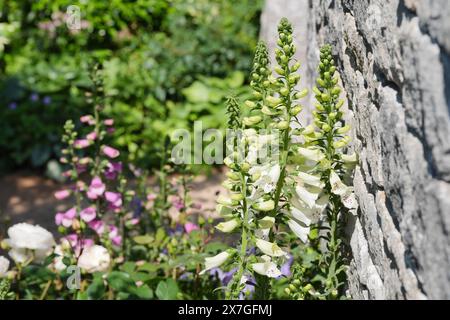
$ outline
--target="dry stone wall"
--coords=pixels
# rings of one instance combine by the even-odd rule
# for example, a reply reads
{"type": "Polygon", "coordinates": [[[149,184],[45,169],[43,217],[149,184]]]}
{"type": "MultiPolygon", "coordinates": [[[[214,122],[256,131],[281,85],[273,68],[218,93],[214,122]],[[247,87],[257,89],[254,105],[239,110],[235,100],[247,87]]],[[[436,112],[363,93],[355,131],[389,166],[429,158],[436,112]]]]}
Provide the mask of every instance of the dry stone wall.
{"type": "MultiPolygon", "coordinates": [[[[349,276],[350,291],[354,299],[450,299],[450,56],[450,2],[443,0],[267,0],[261,20],[262,25],[261,38],[273,41],[278,20],[285,15],[291,20],[296,30],[300,59],[303,63],[303,85],[311,86],[316,75],[319,47],[325,43],[332,44],[348,103],[349,121],[353,125],[352,148],[360,155],[360,164],[355,173],[354,184],[360,207],[359,215],[348,227],[349,239],[353,255],[349,276]]],[[[276,44],[268,42],[272,48],[276,44]]]]}

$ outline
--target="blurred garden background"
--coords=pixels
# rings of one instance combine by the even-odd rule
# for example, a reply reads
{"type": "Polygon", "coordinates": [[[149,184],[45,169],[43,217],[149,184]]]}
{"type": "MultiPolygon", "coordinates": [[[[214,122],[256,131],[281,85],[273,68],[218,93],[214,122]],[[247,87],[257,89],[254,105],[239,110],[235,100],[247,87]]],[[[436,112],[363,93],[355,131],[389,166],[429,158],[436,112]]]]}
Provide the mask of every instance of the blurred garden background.
{"type": "MultiPolygon", "coordinates": [[[[0,5],[0,116],[2,129],[0,133],[0,201],[3,218],[12,215],[13,220],[23,219],[30,215],[47,225],[52,225],[55,206],[52,194],[64,180],[61,174],[64,169],[58,161],[61,155],[63,125],[67,119],[76,119],[92,110],[86,103],[85,92],[91,89],[92,82],[89,78],[89,71],[94,63],[99,62],[103,65],[105,100],[105,115],[115,118],[114,145],[120,149],[122,160],[129,160],[141,168],[151,170],[159,168],[165,137],[178,128],[191,128],[194,121],[200,119],[206,128],[224,128],[226,124],[224,103],[229,93],[246,98],[252,57],[259,33],[259,20],[262,4],[262,0],[196,0],[80,1],[76,3],[81,15],[79,29],[68,29],[66,10],[74,2],[65,0],[19,1],[1,0],[0,5]]],[[[203,177],[199,186],[213,193],[217,191],[203,177]]],[[[214,198],[208,195],[203,198],[214,198]]]]}

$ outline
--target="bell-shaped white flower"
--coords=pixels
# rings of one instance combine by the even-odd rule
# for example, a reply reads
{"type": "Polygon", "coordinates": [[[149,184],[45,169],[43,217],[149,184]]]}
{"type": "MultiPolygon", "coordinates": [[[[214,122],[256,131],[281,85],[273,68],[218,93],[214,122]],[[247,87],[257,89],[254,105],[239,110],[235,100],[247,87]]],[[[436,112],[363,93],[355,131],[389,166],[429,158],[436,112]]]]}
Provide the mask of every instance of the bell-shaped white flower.
{"type": "Polygon", "coordinates": [[[287,256],[287,253],[285,252],[275,243],[270,242],[262,239],[256,239],[256,246],[265,254],[271,256],[278,257],[283,256],[287,256]]]}
{"type": "Polygon", "coordinates": [[[276,278],[282,275],[281,271],[278,269],[277,265],[273,262],[272,262],[270,257],[264,254],[261,258],[261,262],[255,263],[252,264],[252,268],[256,273],[272,278],[276,278]]]}
{"type": "Polygon", "coordinates": [[[298,148],[298,153],[305,158],[312,161],[317,162],[318,162],[324,159],[326,157],[325,156],[319,149],[315,148],[300,148],[302,147],[298,148]]]}
{"type": "Polygon", "coordinates": [[[229,207],[225,206],[221,204],[217,204],[216,208],[216,212],[220,214],[224,218],[232,216],[233,209],[229,207]]]}
{"type": "Polygon", "coordinates": [[[214,268],[218,267],[227,261],[227,260],[230,256],[230,254],[228,251],[224,251],[216,255],[217,256],[209,257],[205,258],[205,269],[200,272],[200,275],[204,274],[205,272],[214,268]]]}
{"type": "Polygon", "coordinates": [[[321,181],[321,177],[320,176],[312,175],[304,172],[300,172],[299,171],[298,176],[303,184],[307,184],[315,187],[322,188],[324,187],[324,183],[321,181]]]}
{"type": "Polygon", "coordinates": [[[266,216],[264,217],[258,221],[258,226],[262,229],[267,229],[271,228],[274,224],[275,222],[275,218],[270,216],[266,216]]]}
{"type": "Polygon", "coordinates": [[[306,243],[308,239],[308,236],[310,232],[310,228],[309,227],[305,227],[300,224],[294,220],[292,219],[288,220],[288,225],[294,234],[304,243],[306,243]]]}
{"type": "Polygon", "coordinates": [[[233,200],[229,197],[222,195],[220,195],[217,200],[217,203],[221,204],[225,206],[234,206],[238,204],[238,202],[233,200]]]}
{"type": "Polygon", "coordinates": [[[335,171],[331,171],[330,178],[331,192],[337,195],[342,195],[346,193],[347,193],[349,187],[344,184],[341,180],[337,173],[335,171]]]}
{"type": "Polygon", "coordinates": [[[279,164],[276,164],[270,167],[265,166],[256,168],[252,170],[253,168],[248,172],[252,175],[256,173],[260,174],[260,178],[256,181],[255,180],[254,186],[263,189],[264,193],[268,194],[274,191],[276,187],[280,174],[281,170],[279,164]]]}
{"type": "Polygon", "coordinates": [[[315,204],[311,208],[305,205],[303,201],[302,201],[296,196],[292,197],[291,202],[291,210],[290,212],[292,217],[299,221],[308,226],[312,223],[317,223],[322,217],[323,212],[327,206],[329,201],[329,197],[327,194],[323,194],[316,200],[315,204]]]}
{"type": "Polygon", "coordinates": [[[219,230],[225,233],[227,233],[231,232],[239,225],[239,221],[237,219],[233,219],[228,221],[219,223],[216,227],[219,230]]]}
{"type": "Polygon", "coordinates": [[[321,193],[322,189],[315,187],[306,187],[301,185],[297,185],[295,189],[296,193],[297,196],[310,208],[314,207],[315,203],[318,198],[320,193],[321,193]]]}
{"type": "Polygon", "coordinates": [[[6,277],[7,273],[8,272],[10,263],[8,259],[7,260],[4,256],[0,256],[0,278],[6,277]]]}
{"type": "Polygon", "coordinates": [[[353,153],[349,155],[345,154],[342,154],[341,157],[342,161],[347,164],[353,164],[358,162],[358,157],[356,153],[353,153]]]}
{"type": "Polygon", "coordinates": [[[273,200],[266,200],[268,201],[263,201],[253,204],[253,208],[259,211],[267,212],[273,210],[275,206],[275,204],[273,200]]]}
{"type": "Polygon", "coordinates": [[[356,215],[356,211],[358,208],[358,204],[354,193],[350,190],[347,191],[347,192],[342,195],[341,196],[342,203],[343,203],[346,208],[350,209],[350,212],[354,215],[356,215]]]}

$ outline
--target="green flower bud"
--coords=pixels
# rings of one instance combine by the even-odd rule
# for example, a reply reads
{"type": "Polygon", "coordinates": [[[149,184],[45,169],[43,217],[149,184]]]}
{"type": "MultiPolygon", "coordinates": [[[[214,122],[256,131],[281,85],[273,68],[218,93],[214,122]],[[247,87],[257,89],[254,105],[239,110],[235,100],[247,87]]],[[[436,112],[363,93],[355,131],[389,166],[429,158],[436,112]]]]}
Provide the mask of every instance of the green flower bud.
{"type": "Polygon", "coordinates": [[[332,94],[338,96],[341,92],[341,88],[337,87],[336,87],[332,89],[332,94]]]}
{"type": "Polygon", "coordinates": [[[338,83],[338,77],[334,77],[332,80],[332,84],[335,85],[338,83]]]}
{"type": "Polygon", "coordinates": [[[242,193],[232,193],[230,196],[231,199],[235,201],[241,201],[245,198],[244,197],[242,193]]]}
{"type": "Polygon", "coordinates": [[[303,109],[302,106],[296,106],[290,110],[290,114],[293,116],[295,116],[299,114],[302,110],[303,109]]]}
{"type": "Polygon", "coordinates": [[[337,114],[335,112],[331,112],[329,115],[329,117],[332,121],[333,120],[336,118],[337,114]]]}
{"type": "Polygon", "coordinates": [[[257,124],[262,121],[262,117],[260,116],[253,116],[249,117],[244,117],[243,120],[243,124],[246,126],[253,126],[257,124]]]}
{"type": "Polygon", "coordinates": [[[322,93],[317,87],[313,87],[313,91],[316,95],[320,96],[322,93]]]}
{"type": "Polygon", "coordinates": [[[297,289],[293,284],[289,284],[289,288],[291,291],[292,292],[296,292],[297,290],[297,289]]]}
{"type": "Polygon", "coordinates": [[[289,122],[287,121],[282,121],[277,124],[277,128],[280,130],[284,130],[288,128],[289,126],[289,122]]]}
{"type": "Polygon", "coordinates": [[[294,84],[297,83],[300,78],[300,75],[298,74],[290,74],[288,80],[290,84],[294,84]]]}
{"type": "Polygon", "coordinates": [[[274,69],[276,73],[280,74],[278,75],[283,75],[285,74],[284,70],[280,67],[275,67],[274,69]]]}
{"type": "Polygon", "coordinates": [[[274,107],[275,107],[281,103],[282,101],[281,99],[276,97],[270,96],[269,95],[266,99],[269,104],[269,106],[274,107]]]}
{"type": "Polygon", "coordinates": [[[261,93],[257,91],[253,91],[253,96],[258,99],[262,97],[262,94],[261,93]]]}
{"type": "Polygon", "coordinates": [[[328,124],[324,124],[322,127],[322,130],[326,132],[328,132],[332,129],[331,128],[328,124]]]}
{"type": "Polygon", "coordinates": [[[312,285],[308,283],[308,284],[303,287],[303,291],[306,292],[308,292],[313,289],[313,286],[312,285]]]}
{"type": "Polygon", "coordinates": [[[291,295],[291,292],[289,288],[285,288],[284,291],[287,295],[291,295]]]}
{"type": "Polygon", "coordinates": [[[321,96],[322,101],[327,102],[329,102],[331,98],[330,97],[327,93],[322,93],[321,96]]]}
{"type": "Polygon", "coordinates": [[[239,181],[240,179],[240,175],[238,173],[231,171],[230,171],[226,173],[226,176],[230,179],[235,181],[239,181]]]}
{"type": "Polygon", "coordinates": [[[296,93],[295,96],[296,99],[301,99],[307,96],[308,92],[308,89],[305,89],[301,91],[296,93]]]}
{"type": "Polygon", "coordinates": [[[320,103],[316,103],[315,106],[317,110],[322,112],[326,110],[324,108],[320,103]]]}
{"type": "Polygon", "coordinates": [[[317,84],[322,87],[325,87],[326,85],[324,80],[320,78],[317,79],[317,84]]]}
{"type": "Polygon", "coordinates": [[[289,53],[291,48],[289,45],[285,45],[284,44],[283,49],[286,53],[289,53]]]}
{"type": "Polygon", "coordinates": [[[344,100],[339,100],[336,104],[336,109],[340,109],[344,103],[344,100]]]}
{"type": "Polygon", "coordinates": [[[245,103],[246,106],[250,108],[254,108],[256,106],[255,102],[254,102],[250,100],[246,100],[245,103]]]}
{"type": "Polygon", "coordinates": [[[269,109],[268,107],[264,105],[261,110],[261,111],[263,114],[271,116],[276,115],[279,113],[273,110],[274,109],[269,109]]]}
{"type": "Polygon", "coordinates": [[[249,163],[248,162],[244,162],[241,166],[241,170],[246,173],[248,172],[251,167],[249,163]]]}
{"type": "Polygon", "coordinates": [[[300,67],[301,66],[300,62],[296,62],[291,68],[292,73],[293,72],[296,72],[300,67]]]}
{"type": "Polygon", "coordinates": [[[273,200],[268,200],[266,201],[258,202],[253,204],[253,207],[257,210],[265,212],[271,211],[274,209],[275,205],[275,204],[273,200]]]}
{"type": "Polygon", "coordinates": [[[289,89],[285,87],[284,87],[280,89],[280,94],[283,96],[288,96],[289,94],[289,89]]]}

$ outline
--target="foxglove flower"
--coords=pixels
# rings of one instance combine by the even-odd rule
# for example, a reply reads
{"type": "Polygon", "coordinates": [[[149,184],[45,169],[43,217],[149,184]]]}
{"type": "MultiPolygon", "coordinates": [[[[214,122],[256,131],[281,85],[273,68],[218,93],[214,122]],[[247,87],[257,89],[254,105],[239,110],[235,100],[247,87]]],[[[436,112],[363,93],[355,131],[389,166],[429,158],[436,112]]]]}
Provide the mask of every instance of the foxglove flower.
{"type": "Polygon", "coordinates": [[[230,256],[230,254],[228,251],[224,251],[216,255],[216,256],[205,258],[205,269],[200,272],[200,274],[204,274],[207,271],[220,266],[227,261],[227,260],[230,256]]]}
{"type": "Polygon", "coordinates": [[[261,258],[261,262],[256,263],[252,264],[252,269],[258,274],[266,276],[270,278],[276,278],[282,275],[281,271],[278,269],[277,265],[273,262],[272,262],[270,257],[264,254],[261,258]]]}
{"type": "Polygon", "coordinates": [[[78,149],[83,149],[89,147],[91,144],[90,140],[86,139],[78,139],[74,141],[74,147],[78,149]]]}
{"type": "Polygon", "coordinates": [[[103,146],[102,148],[102,152],[107,156],[110,158],[117,158],[120,154],[120,152],[116,149],[113,148],[109,146],[103,146]]]}
{"type": "Polygon", "coordinates": [[[94,200],[103,195],[103,194],[105,190],[105,185],[102,181],[100,177],[97,176],[93,178],[89,187],[87,193],[88,198],[94,200]]]}
{"type": "Polygon", "coordinates": [[[265,254],[269,256],[278,257],[285,256],[288,254],[285,252],[275,243],[260,239],[256,239],[256,246],[265,254]]]}
{"type": "Polygon", "coordinates": [[[80,211],[80,218],[84,221],[88,223],[92,221],[96,218],[96,211],[95,207],[91,206],[92,207],[88,207],[80,211]]]}
{"type": "Polygon", "coordinates": [[[199,230],[199,226],[191,222],[187,222],[184,226],[186,233],[189,234],[193,231],[198,230],[199,230]]]}
{"type": "Polygon", "coordinates": [[[58,200],[62,200],[70,196],[71,192],[70,190],[64,189],[65,190],[61,190],[54,193],[55,198],[58,200]]]}
{"type": "Polygon", "coordinates": [[[233,219],[228,221],[219,223],[216,227],[219,230],[225,233],[227,233],[232,232],[238,225],[239,227],[239,222],[237,219],[233,219]]]}
{"type": "Polygon", "coordinates": [[[116,179],[119,173],[122,172],[122,163],[120,162],[108,162],[104,173],[107,180],[112,180],[116,179]]]}

